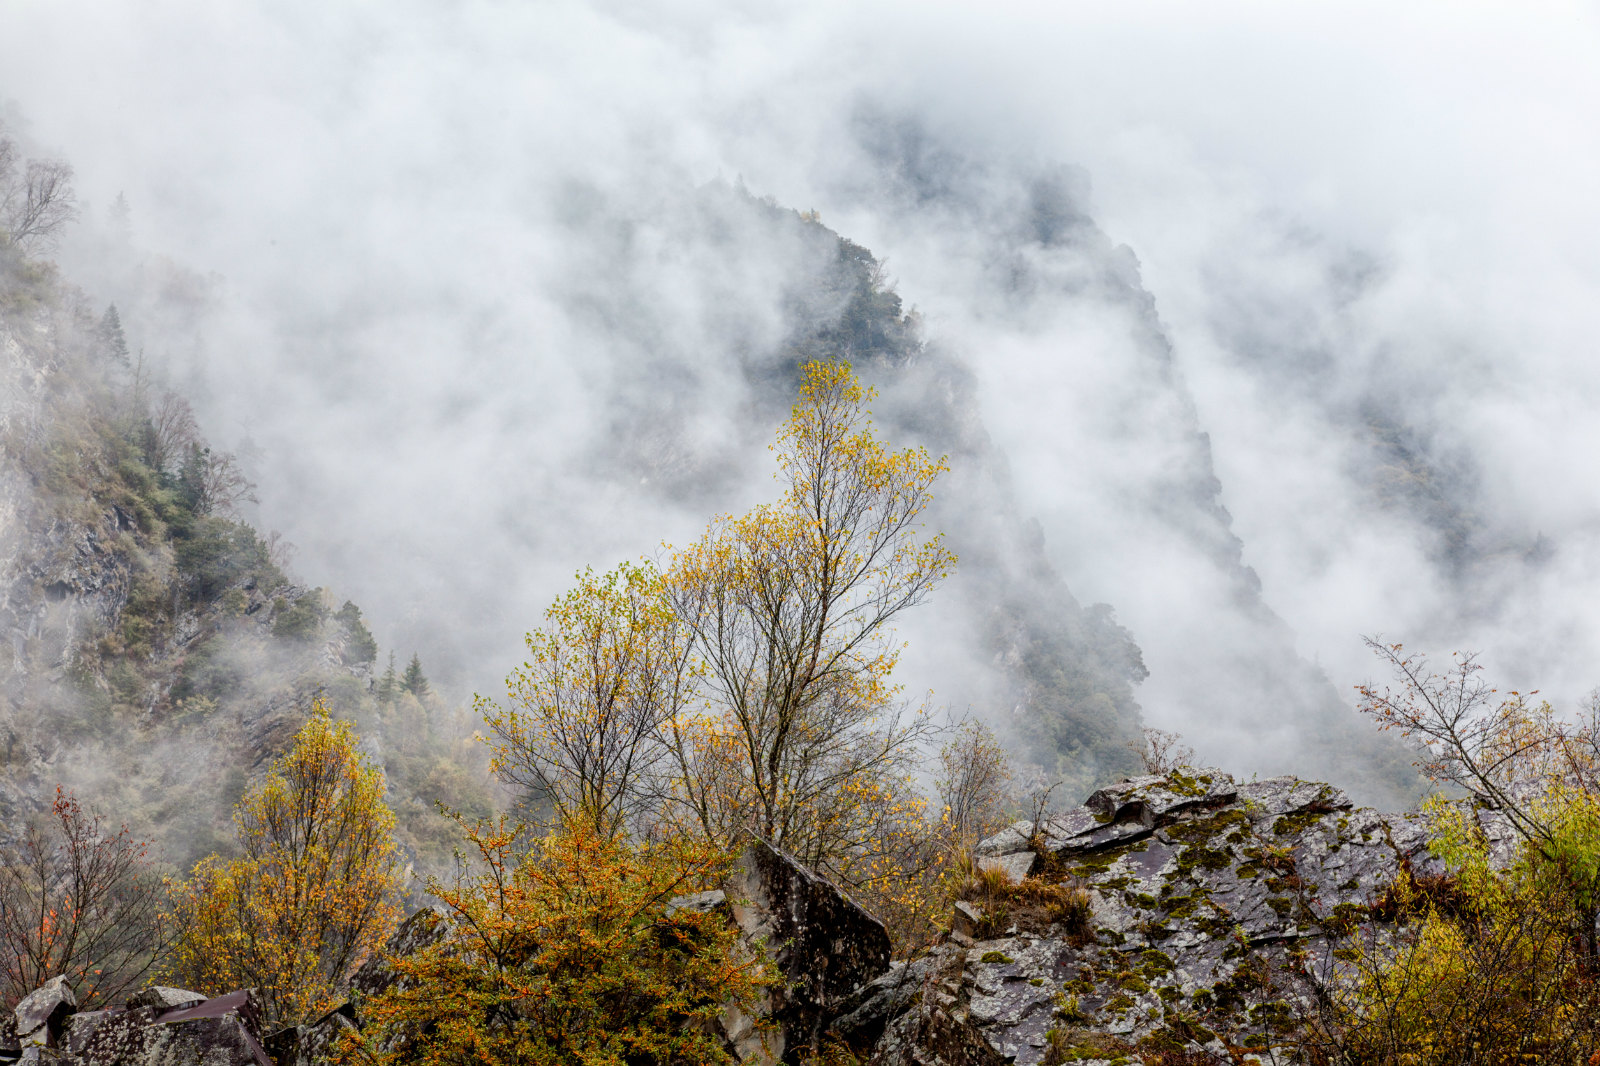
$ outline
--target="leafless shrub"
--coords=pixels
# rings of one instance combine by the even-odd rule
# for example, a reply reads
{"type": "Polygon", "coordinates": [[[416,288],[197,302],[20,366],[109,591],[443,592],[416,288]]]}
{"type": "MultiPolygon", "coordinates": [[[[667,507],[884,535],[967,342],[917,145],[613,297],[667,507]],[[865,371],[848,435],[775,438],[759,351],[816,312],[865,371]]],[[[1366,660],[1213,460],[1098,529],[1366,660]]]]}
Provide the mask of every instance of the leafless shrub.
{"type": "Polygon", "coordinates": [[[1183,743],[1181,734],[1149,727],[1142,729],[1142,742],[1131,745],[1139,755],[1146,773],[1165,775],[1180,767],[1191,765],[1195,755],[1193,748],[1183,743]]]}
{"type": "Polygon", "coordinates": [[[73,796],[58,789],[48,815],[26,827],[18,843],[0,854],[0,994],[9,1005],[59,973],[69,975],[82,1007],[92,1007],[140,984],[161,960],[172,940],[172,929],[164,914],[165,890],[143,843],[134,839],[126,825],[111,833],[97,814],[85,811],[73,796]]]}

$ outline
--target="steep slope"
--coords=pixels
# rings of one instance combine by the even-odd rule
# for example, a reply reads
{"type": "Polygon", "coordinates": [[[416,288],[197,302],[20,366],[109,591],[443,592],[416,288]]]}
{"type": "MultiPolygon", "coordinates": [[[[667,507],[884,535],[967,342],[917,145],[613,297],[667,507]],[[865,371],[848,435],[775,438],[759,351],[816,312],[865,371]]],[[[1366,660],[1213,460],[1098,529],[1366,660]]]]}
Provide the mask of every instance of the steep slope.
{"type": "Polygon", "coordinates": [[[271,544],[231,513],[247,486],[232,457],[210,452],[181,398],[154,389],[142,365],[130,365],[115,314],[95,315],[84,295],[61,283],[50,266],[0,250],[0,720],[6,757],[0,771],[0,802],[11,829],[60,785],[161,842],[166,857],[181,866],[228,843],[228,814],[251,774],[284,748],[317,696],[356,721],[390,774],[392,801],[405,811],[410,846],[423,861],[442,859],[431,800],[482,805],[487,792],[462,740],[464,722],[441,703],[406,695],[379,701],[372,671],[377,648],[356,607],[288,580],[271,544]]]}

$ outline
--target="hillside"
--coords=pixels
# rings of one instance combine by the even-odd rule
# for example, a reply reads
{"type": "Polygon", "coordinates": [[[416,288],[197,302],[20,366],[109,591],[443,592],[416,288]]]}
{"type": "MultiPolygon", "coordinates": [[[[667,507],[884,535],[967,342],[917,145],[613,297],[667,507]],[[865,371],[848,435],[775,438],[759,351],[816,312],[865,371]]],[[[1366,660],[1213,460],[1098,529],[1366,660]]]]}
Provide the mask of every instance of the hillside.
{"type": "Polygon", "coordinates": [[[60,783],[157,842],[165,857],[183,869],[201,855],[229,847],[228,814],[250,778],[297,731],[315,695],[358,724],[389,775],[408,846],[426,867],[447,855],[432,806],[436,799],[471,808],[488,804],[489,790],[464,714],[432,694],[386,691],[377,683],[377,647],[356,605],[289,580],[282,566],[282,547],[235,516],[249,487],[234,457],[210,451],[183,399],[157,386],[142,360],[130,358],[114,312],[96,308],[45,264],[7,250],[0,254],[0,614],[5,756],[0,788],[9,827],[43,803],[60,783]]]}

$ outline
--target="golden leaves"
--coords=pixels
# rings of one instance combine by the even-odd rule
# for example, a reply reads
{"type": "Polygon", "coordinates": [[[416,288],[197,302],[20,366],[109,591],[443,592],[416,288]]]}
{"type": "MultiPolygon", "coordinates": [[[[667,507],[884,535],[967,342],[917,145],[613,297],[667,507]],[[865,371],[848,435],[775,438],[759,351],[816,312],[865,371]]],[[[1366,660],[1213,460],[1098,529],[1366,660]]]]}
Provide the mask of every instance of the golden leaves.
{"type": "Polygon", "coordinates": [[[727,853],[686,838],[639,845],[579,818],[523,848],[521,828],[504,820],[463,825],[477,860],[475,870],[457,885],[431,885],[446,912],[444,935],[437,944],[391,962],[401,980],[363,1007],[369,1024],[344,1047],[344,1061],[450,1066],[468,1061],[546,1064],[635,1062],[718,1064],[734,1062],[711,1022],[730,1004],[752,1014],[760,996],[776,979],[764,960],[740,951],[736,929],[718,912],[672,906],[671,900],[716,882],[728,863],[727,853]]]}
{"type": "Polygon", "coordinates": [[[361,752],[349,723],[334,722],[319,700],[289,753],[275,762],[266,780],[242,798],[234,814],[242,857],[230,861],[214,855],[198,864],[187,882],[178,887],[175,906],[181,930],[172,968],[177,979],[209,994],[246,986],[259,988],[270,1020],[296,1022],[336,1006],[342,983],[370,952],[386,942],[398,919],[397,892],[398,851],[392,836],[395,817],[383,801],[384,777],[361,752]]]}

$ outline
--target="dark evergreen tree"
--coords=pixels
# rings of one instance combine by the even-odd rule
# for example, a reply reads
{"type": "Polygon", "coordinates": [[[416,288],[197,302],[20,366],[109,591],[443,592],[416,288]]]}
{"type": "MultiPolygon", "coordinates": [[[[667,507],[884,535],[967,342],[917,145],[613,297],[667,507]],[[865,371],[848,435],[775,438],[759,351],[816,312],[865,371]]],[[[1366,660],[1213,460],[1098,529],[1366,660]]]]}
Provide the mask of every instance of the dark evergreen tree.
{"type": "Polygon", "coordinates": [[[420,699],[429,692],[429,684],[423,673],[419,655],[415,653],[405,670],[401,683],[403,689],[420,699]]]}
{"type": "Polygon", "coordinates": [[[108,354],[114,359],[126,365],[130,362],[129,352],[119,314],[114,303],[108,307],[98,326],[97,332],[108,354]]]}
{"type": "Polygon", "coordinates": [[[337,617],[345,629],[346,643],[342,658],[348,664],[372,663],[376,658],[378,646],[369,629],[365,626],[359,607],[352,602],[347,600],[337,613],[337,617]]]}
{"type": "Polygon", "coordinates": [[[393,704],[398,696],[400,684],[396,673],[393,650],[389,654],[387,668],[377,684],[376,691],[376,697],[380,704],[393,704]]]}
{"type": "Polygon", "coordinates": [[[202,516],[210,512],[210,502],[207,487],[208,450],[195,443],[190,445],[179,470],[177,481],[177,490],[180,501],[193,514],[202,516]]]}

